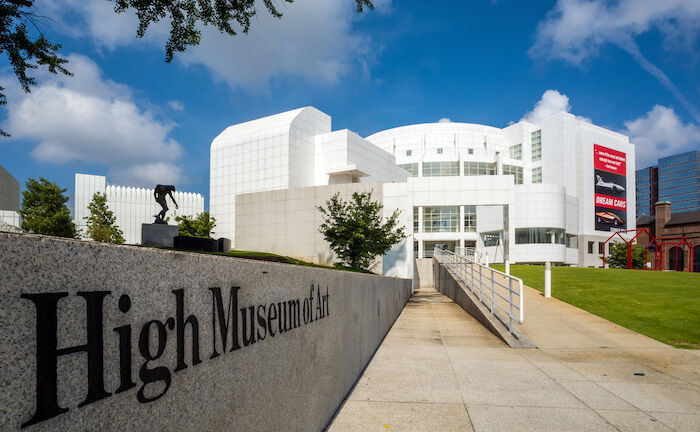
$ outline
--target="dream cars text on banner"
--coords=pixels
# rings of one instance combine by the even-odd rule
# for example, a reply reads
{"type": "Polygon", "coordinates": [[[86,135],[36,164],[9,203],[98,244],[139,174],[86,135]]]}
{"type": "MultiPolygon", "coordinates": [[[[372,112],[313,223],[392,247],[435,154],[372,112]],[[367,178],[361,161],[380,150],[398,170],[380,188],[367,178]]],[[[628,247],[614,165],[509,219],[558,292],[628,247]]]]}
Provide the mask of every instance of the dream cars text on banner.
{"type": "Polygon", "coordinates": [[[626,161],[626,153],[594,144],[595,203],[595,229],[601,231],[612,231],[625,229],[627,225],[626,161]]]}

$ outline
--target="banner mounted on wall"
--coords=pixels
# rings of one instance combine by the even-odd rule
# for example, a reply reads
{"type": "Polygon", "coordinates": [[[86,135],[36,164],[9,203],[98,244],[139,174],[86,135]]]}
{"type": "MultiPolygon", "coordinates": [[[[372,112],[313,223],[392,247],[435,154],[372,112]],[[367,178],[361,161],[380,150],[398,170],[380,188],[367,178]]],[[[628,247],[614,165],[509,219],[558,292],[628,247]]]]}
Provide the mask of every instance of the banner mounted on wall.
{"type": "Polygon", "coordinates": [[[626,158],[626,153],[594,144],[595,224],[595,229],[599,231],[613,231],[626,229],[627,223],[626,158]]]}

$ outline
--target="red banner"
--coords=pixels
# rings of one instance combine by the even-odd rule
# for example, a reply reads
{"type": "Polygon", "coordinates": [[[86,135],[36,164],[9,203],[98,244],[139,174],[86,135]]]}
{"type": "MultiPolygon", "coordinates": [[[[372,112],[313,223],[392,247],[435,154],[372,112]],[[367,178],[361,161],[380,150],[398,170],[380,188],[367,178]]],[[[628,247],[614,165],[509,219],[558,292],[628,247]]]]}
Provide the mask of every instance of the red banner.
{"type": "Polygon", "coordinates": [[[626,153],[604,147],[594,143],[594,168],[622,175],[626,175],[626,153]]]}
{"type": "Polygon", "coordinates": [[[595,193],[595,205],[599,207],[604,207],[616,209],[621,210],[627,210],[626,203],[626,199],[622,198],[617,198],[595,193]]]}

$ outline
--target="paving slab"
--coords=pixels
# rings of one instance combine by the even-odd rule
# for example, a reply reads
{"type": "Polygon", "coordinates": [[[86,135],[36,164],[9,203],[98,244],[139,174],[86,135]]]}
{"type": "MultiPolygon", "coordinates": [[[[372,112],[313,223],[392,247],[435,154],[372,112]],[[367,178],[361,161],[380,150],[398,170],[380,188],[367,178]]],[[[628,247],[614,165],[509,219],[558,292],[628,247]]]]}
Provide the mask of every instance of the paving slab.
{"type": "Polygon", "coordinates": [[[544,299],[537,291],[526,288],[524,332],[539,347],[535,349],[512,349],[446,297],[429,288],[422,288],[412,297],[330,426],[331,431],[399,430],[418,431],[454,430],[475,431],[700,431],[700,358],[697,352],[676,349],[629,330],[555,299],[544,299]]]}

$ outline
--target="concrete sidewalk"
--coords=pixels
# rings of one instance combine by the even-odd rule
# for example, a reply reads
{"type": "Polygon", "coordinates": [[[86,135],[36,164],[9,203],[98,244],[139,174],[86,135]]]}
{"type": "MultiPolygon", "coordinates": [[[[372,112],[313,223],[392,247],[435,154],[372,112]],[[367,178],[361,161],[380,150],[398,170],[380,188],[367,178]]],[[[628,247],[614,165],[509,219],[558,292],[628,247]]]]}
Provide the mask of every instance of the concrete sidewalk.
{"type": "Polygon", "coordinates": [[[330,428],[332,432],[385,430],[418,431],[700,431],[700,352],[675,349],[623,328],[555,299],[545,299],[536,291],[526,287],[525,324],[522,329],[539,349],[510,349],[449,299],[431,289],[421,289],[411,299],[340,411],[330,428]]]}

